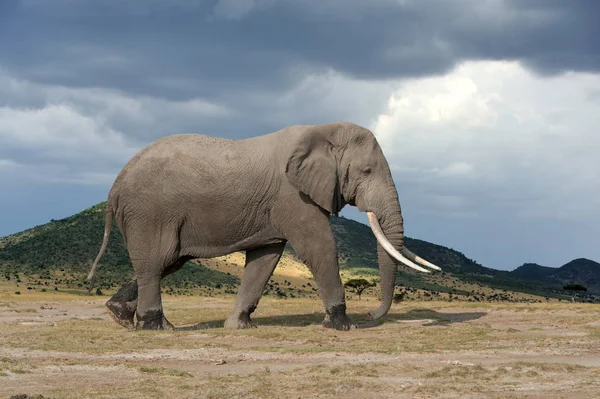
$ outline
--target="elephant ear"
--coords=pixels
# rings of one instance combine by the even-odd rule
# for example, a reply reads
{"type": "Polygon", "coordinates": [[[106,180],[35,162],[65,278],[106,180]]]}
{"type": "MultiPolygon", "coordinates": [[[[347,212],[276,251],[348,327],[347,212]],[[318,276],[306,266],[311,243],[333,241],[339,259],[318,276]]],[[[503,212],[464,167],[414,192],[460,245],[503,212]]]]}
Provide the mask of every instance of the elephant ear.
{"type": "Polygon", "coordinates": [[[287,161],[286,174],[288,179],[294,187],[310,197],[317,205],[331,213],[338,214],[339,210],[343,207],[341,193],[339,186],[337,151],[328,137],[333,132],[327,132],[318,127],[310,127],[300,138],[287,161]]]}

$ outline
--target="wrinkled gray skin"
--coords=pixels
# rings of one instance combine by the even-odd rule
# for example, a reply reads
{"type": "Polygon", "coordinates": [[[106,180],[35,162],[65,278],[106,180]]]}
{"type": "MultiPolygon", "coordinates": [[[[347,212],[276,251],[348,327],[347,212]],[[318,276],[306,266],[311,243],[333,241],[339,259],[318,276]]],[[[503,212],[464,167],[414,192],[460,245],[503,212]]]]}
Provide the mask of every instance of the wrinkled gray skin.
{"type": "MultiPolygon", "coordinates": [[[[254,326],[249,316],[255,309],[288,241],[312,272],[325,308],[324,326],[344,331],[355,327],[347,315],[344,290],[339,273],[337,250],[328,215],[339,212],[346,204],[355,205],[361,211],[375,213],[386,236],[399,252],[403,246],[403,220],[396,190],[387,162],[373,134],[363,127],[349,123],[331,123],[323,125],[291,126],[267,135],[236,141],[195,134],[167,136],[149,145],[131,159],[116,179],[107,200],[105,240],[88,279],[93,282],[95,267],[105,247],[113,217],[122,233],[135,271],[136,280],[123,286],[107,303],[114,319],[121,325],[133,328],[133,316],[137,314],[137,329],[173,329],[163,314],[160,290],[160,279],[180,269],[187,260],[222,256],[237,251],[246,251],[246,264],[233,312],[224,325],[229,328],[245,328],[254,326]]],[[[385,316],[391,306],[397,264],[378,244],[378,259],[381,279],[382,299],[380,307],[369,314],[375,319],[385,316]]]]}

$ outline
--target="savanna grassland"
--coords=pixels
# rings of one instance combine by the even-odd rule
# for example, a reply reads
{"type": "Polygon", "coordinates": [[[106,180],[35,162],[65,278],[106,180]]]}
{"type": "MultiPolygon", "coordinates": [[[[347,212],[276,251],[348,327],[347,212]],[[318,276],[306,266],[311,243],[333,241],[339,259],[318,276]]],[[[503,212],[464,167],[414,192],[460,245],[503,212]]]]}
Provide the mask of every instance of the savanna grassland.
{"type": "Polygon", "coordinates": [[[165,312],[170,321],[181,327],[175,332],[130,332],[111,321],[103,305],[108,296],[84,296],[76,292],[22,290],[20,295],[15,294],[16,286],[5,283],[0,288],[0,398],[18,394],[41,395],[45,398],[280,398],[337,397],[370,398],[600,398],[600,305],[557,302],[521,303],[412,300],[395,303],[383,323],[368,322],[364,314],[378,304],[376,294],[366,293],[360,302],[354,297],[348,301],[349,313],[360,328],[345,333],[320,327],[323,315],[320,301],[315,297],[279,298],[275,296],[264,297],[254,317],[260,328],[245,330],[226,330],[220,327],[233,306],[234,295],[221,293],[210,296],[164,294],[165,312]]]}
{"type": "Polygon", "coordinates": [[[114,228],[98,272],[98,283],[89,297],[83,281],[101,242],[104,216],[102,203],[71,217],[55,221],[0,239],[0,398],[23,394],[55,398],[400,398],[600,398],[600,304],[570,302],[571,297],[559,288],[564,281],[572,282],[575,275],[592,288],[599,264],[581,259],[550,272],[539,265],[524,265],[517,274],[485,268],[458,251],[407,237],[406,246],[443,267],[444,272],[422,275],[399,268],[393,307],[383,321],[371,322],[364,316],[380,304],[375,240],[368,226],[343,218],[332,218],[343,282],[361,278],[375,284],[359,296],[347,287],[348,314],[360,327],[347,333],[323,328],[320,323],[324,316],[316,285],[307,267],[296,259],[292,248],[287,249],[268,284],[253,318],[260,328],[245,330],[224,330],[222,324],[231,311],[244,266],[245,255],[239,252],[218,258],[193,260],[163,281],[163,303],[167,318],[178,327],[176,331],[129,331],[117,325],[107,314],[103,302],[133,275],[122,239],[114,228]]]}

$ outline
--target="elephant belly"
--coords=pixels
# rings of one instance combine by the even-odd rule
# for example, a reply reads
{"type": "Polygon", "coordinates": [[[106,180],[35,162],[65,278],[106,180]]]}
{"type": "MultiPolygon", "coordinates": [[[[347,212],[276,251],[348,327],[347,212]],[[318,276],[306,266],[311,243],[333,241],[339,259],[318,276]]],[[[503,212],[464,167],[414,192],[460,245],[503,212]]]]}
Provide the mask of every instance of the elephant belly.
{"type": "Polygon", "coordinates": [[[224,228],[228,226],[217,227],[199,220],[195,223],[188,223],[182,228],[180,233],[181,247],[181,255],[203,258],[208,258],[222,256],[234,252],[241,251],[284,242],[286,241],[283,236],[272,228],[268,226],[252,229],[240,229],[239,225],[232,228],[224,228]]]}

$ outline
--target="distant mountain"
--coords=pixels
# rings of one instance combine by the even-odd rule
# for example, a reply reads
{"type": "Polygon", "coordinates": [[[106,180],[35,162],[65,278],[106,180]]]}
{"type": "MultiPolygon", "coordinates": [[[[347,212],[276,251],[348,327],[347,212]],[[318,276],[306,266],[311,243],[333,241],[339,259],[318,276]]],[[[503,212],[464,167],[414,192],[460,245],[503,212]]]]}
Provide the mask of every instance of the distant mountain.
{"type": "Polygon", "coordinates": [[[573,283],[585,285],[589,292],[596,293],[600,293],[600,263],[584,258],[579,258],[568,263],[559,268],[552,275],[548,276],[547,280],[554,283],[561,288],[564,284],[573,283]]]}
{"type": "Polygon", "coordinates": [[[590,293],[600,294],[600,263],[584,258],[578,258],[558,268],[547,267],[529,263],[525,264],[510,272],[511,275],[532,283],[542,284],[552,289],[558,290],[562,289],[563,285],[572,283],[584,285],[590,293]]]}
{"type": "MultiPolygon", "coordinates": [[[[592,292],[600,292],[600,264],[586,259],[577,259],[558,269],[550,268],[534,264],[526,264],[511,272],[497,270],[485,267],[456,250],[406,236],[405,245],[420,256],[442,267],[442,273],[423,274],[404,267],[399,268],[397,282],[408,287],[429,289],[443,292],[458,293],[462,286],[478,287],[483,285],[499,289],[518,291],[542,295],[555,295],[565,282],[583,283],[592,292]]],[[[0,271],[7,278],[16,272],[48,279],[54,270],[61,272],[72,285],[81,283],[100,247],[103,234],[105,203],[100,203],[72,216],[29,229],[0,239],[0,271]]],[[[331,223],[338,247],[340,267],[358,274],[377,276],[376,240],[369,226],[343,217],[331,216],[331,223]]],[[[100,265],[101,283],[103,287],[113,287],[132,277],[132,268],[118,228],[113,223],[113,229],[100,265]]],[[[237,277],[202,265],[213,265],[202,259],[200,264],[187,263],[182,270],[169,277],[168,282],[182,286],[198,281],[225,284],[235,284],[240,281],[237,277]]],[[[293,256],[293,248],[287,247],[288,256],[293,256]]]]}
{"type": "Polygon", "coordinates": [[[557,269],[551,267],[543,266],[533,263],[526,263],[510,272],[512,276],[527,280],[538,281],[544,281],[547,277],[556,272],[557,269]]]}

